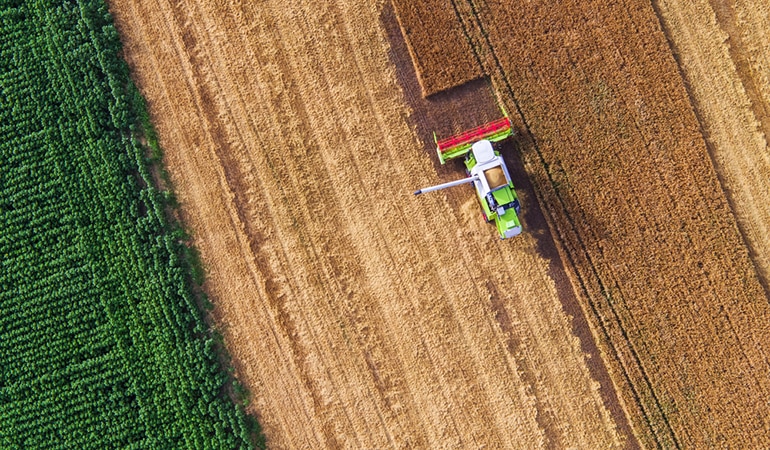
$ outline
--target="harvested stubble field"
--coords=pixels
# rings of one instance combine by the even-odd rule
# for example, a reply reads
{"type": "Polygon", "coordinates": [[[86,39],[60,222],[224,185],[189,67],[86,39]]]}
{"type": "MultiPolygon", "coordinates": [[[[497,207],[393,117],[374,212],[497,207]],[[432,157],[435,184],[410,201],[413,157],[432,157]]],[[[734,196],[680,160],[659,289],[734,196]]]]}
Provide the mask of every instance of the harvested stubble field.
{"type": "Polygon", "coordinates": [[[525,4],[512,11],[508,2],[454,3],[475,52],[527,136],[521,140],[522,157],[548,218],[571,277],[638,437],[644,446],[684,447],[745,446],[762,449],[770,444],[768,359],[770,309],[761,278],[767,274],[768,183],[766,134],[767,82],[761,70],[766,60],[766,8],[757,14],[744,5],[723,6],[715,11],[706,3],[624,1],[620,2],[578,2],[525,4]],[[726,48],[723,28],[735,44],[726,48]]]}
{"type": "MultiPolygon", "coordinates": [[[[404,87],[398,80],[413,77],[403,43],[391,45],[388,39],[399,32],[389,3],[352,0],[329,1],[322,10],[307,2],[184,2],[120,0],[110,3],[135,80],[146,97],[185,216],[209,273],[206,286],[239,377],[253,393],[251,411],[258,415],[271,448],[388,448],[549,447],[612,448],[635,443],[568,282],[528,183],[520,183],[529,232],[513,241],[498,241],[494,229],[484,223],[471,190],[414,198],[413,189],[462,175],[460,167],[443,167],[437,175],[435,157],[426,131],[438,123],[450,123],[457,132],[465,113],[472,119],[492,119],[497,112],[459,98],[443,97],[424,104],[415,84],[404,87]]],[[[487,91],[483,102],[494,101],[487,91]]]]}

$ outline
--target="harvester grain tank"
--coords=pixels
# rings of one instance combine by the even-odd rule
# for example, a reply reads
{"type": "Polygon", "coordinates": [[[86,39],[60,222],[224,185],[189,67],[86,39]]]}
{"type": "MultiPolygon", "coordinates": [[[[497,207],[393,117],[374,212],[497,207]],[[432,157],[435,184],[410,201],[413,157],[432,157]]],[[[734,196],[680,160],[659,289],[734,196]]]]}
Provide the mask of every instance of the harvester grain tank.
{"type": "Polygon", "coordinates": [[[438,141],[434,133],[439,160],[443,164],[450,159],[465,157],[464,161],[469,177],[421,189],[415,192],[415,195],[465,184],[473,184],[483,211],[483,216],[487,222],[494,222],[502,240],[520,234],[522,228],[519,218],[520,204],[505,162],[498,151],[491,144],[505,139],[512,134],[512,126],[508,116],[454,136],[438,141]]]}

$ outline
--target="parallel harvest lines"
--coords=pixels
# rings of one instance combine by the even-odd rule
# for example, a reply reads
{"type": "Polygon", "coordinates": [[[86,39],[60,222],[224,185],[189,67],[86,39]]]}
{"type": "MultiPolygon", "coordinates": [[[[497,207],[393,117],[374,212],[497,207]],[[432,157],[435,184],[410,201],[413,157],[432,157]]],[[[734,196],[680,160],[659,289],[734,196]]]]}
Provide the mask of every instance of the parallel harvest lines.
{"type": "Polygon", "coordinates": [[[112,5],[136,79],[147,98],[167,157],[167,164],[209,274],[206,286],[240,378],[253,393],[253,407],[273,448],[446,448],[572,445],[588,448],[620,447],[623,443],[585,359],[550,273],[559,264],[539,255],[535,236],[501,243],[481,219],[471,191],[414,199],[414,186],[439,182],[425,144],[418,139],[389,53],[391,49],[380,20],[385,4],[348,0],[333,1],[321,11],[306,2],[267,1],[257,5],[229,2],[157,3],[149,5],[127,0],[112,5]],[[152,66],[174,54],[174,64],[152,66]]]}

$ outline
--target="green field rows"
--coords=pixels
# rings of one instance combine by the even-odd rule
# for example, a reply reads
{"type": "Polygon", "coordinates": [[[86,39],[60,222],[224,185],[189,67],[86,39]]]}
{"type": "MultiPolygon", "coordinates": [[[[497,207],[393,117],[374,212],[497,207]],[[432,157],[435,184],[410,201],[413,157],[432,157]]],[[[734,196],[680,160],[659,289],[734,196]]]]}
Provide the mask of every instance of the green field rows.
{"type": "Polygon", "coordinates": [[[141,145],[143,104],[129,81],[126,65],[119,57],[119,39],[103,1],[85,0],[78,2],[4,2],[0,8],[0,302],[0,448],[226,448],[253,447],[256,430],[227,394],[229,379],[217,356],[215,341],[196,302],[180,235],[167,220],[165,194],[153,187],[145,150],[141,145]]]}

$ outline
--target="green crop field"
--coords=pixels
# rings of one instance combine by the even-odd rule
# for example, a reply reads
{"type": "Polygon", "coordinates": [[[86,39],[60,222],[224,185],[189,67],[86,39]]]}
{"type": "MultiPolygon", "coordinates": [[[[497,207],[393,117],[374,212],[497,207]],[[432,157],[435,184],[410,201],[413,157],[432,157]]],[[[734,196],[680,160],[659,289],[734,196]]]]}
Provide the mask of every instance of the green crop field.
{"type": "Polygon", "coordinates": [[[102,0],[3,2],[0,8],[0,291],[0,448],[248,448],[260,443],[258,430],[231,398],[227,372],[216,349],[217,344],[198,307],[182,233],[167,220],[167,195],[154,187],[142,138],[148,134],[142,100],[129,80],[127,67],[119,56],[120,41],[102,0]]]}

